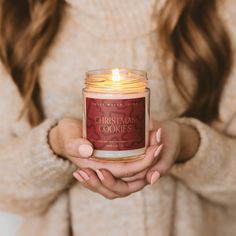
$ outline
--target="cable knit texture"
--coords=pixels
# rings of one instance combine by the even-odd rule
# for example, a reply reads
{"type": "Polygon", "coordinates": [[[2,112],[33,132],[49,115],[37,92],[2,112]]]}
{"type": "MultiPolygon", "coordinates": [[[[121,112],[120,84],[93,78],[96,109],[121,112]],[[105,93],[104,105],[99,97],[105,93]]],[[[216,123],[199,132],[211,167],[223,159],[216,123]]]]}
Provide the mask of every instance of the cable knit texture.
{"type": "MultiPolygon", "coordinates": [[[[209,126],[195,119],[189,118],[176,118],[185,109],[185,105],[170,79],[162,77],[160,67],[157,30],[157,15],[166,0],[90,0],[69,0],[61,30],[42,67],[41,74],[42,100],[47,119],[43,123],[32,129],[26,117],[16,120],[22,105],[22,100],[13,82],[2,66],[0,68],[0,112],[1,116],[0,131],[0,171],[1,175],[0,188],[0,205],[2,209],[18,213],[27,218],[18,235],[25,236],[70,236],[72,231],[74,236],[84,235],[89,236],[168,236],[172,235],[179,236],[234,236],[236,231],[236,120],[236,92],[235,67],[226,86],[220,106],[220,121],[209,126]],[[188,162],[174,166],[168,176],[163,177],[155,184],[125,198],[110,201],[101,196],[86,189],[78,183],[72,185],[72,173],[75,168],[72,164],[55,156],[47,143],[48,132],[58,119],[65,116],[81,119],[82,89],[84,82],[84,74],[88,69],[113,68],[121,67],[141,69],[148,72],[151,91],[151,109],[152,117],[159,120],[175,118],[180,122],[191,125],[196,128],[201,138],[200,146],[195,156],[188,162]]],[[[229,28],[234,46],[236,39],[236,22],[234,0],[226,0],[221,14],[229,28]]],[[[189,77],[188,83],[190,87],[195,85],[189,77]]]]}

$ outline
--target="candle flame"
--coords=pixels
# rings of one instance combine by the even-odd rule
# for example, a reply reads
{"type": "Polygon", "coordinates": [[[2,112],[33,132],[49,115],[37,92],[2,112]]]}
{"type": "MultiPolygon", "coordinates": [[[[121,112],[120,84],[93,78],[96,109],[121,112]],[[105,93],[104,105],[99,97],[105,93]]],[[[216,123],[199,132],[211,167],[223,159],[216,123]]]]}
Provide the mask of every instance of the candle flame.
{"type": "Polygon", "coordinates": [[[120,81],[120,74],[119,69],[113,69],[112,72],[112,80],[116,82],[116,81],[120,81]]]}

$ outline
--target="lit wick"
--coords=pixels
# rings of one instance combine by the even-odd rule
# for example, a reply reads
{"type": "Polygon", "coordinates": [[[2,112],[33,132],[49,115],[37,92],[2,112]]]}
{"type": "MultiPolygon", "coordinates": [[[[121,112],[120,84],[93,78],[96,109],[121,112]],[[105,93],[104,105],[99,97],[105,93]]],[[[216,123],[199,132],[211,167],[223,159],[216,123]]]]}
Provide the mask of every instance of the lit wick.
{"type": "Polygon", "coordinates": [[[113,69],[112,72],[112,79],[114,82],[119,81],[120,81],[120,73],[119,69],[113,69]]]}

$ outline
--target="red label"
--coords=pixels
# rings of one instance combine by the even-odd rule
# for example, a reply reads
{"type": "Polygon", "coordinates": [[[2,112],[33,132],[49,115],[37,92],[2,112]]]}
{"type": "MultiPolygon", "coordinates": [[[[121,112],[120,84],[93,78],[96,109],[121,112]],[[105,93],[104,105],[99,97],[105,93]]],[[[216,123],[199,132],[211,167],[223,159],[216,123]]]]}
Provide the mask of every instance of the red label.
{"type": "Polygon", "coordinates": [[[93,144],[95,149],[100,150],[109,150],[113,151],[122,150],[128,150],[137,149],[145,147],[145,97],[141,98],[127,99],[108,99],[86,98],[86,119],[87,139],[93,144]]]}

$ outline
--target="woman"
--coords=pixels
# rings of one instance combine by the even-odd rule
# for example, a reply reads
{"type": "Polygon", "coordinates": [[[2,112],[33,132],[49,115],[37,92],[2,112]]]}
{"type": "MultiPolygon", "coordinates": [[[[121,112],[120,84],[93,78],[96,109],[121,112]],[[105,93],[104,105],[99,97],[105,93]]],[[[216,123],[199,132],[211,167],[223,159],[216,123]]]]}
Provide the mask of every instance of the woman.
{"type": "Polygon", "coordinates": [[[0,52],[1,57],[0,92],[1,135],[0,164],[1,179],[0,186],[0,200],[2,209],[18,213],[26,217],[26,222],[21,228],[19,235],[65,236],[70,235],[167,235],[187,236],[212,235],[233,235],[236,230],[236,191],[235,157],[236,115],[235,97],[236,81],[231,73],[233,53],[229,37],[225,25],[230,20],[223,19],[227,11],[233,13],[233,1],[228,0],[224,7],[215,0],[169,0],[165,1],[153,0],[144,1],[132,0],[119,1],[115,0],[93,1],[76,0],[28,1],[17,1],[1,0],[1,29],[0,52]],[[88,69],[125,67],[141,69],[148,72],[150,80],[153,125],[150,132],[150,144],[144,159],[131,163],[112,164],[95,162],[89,159],[93,151],[92,144],[81,136],[81,91],[84,81],[84,74],[88,69]]]}

